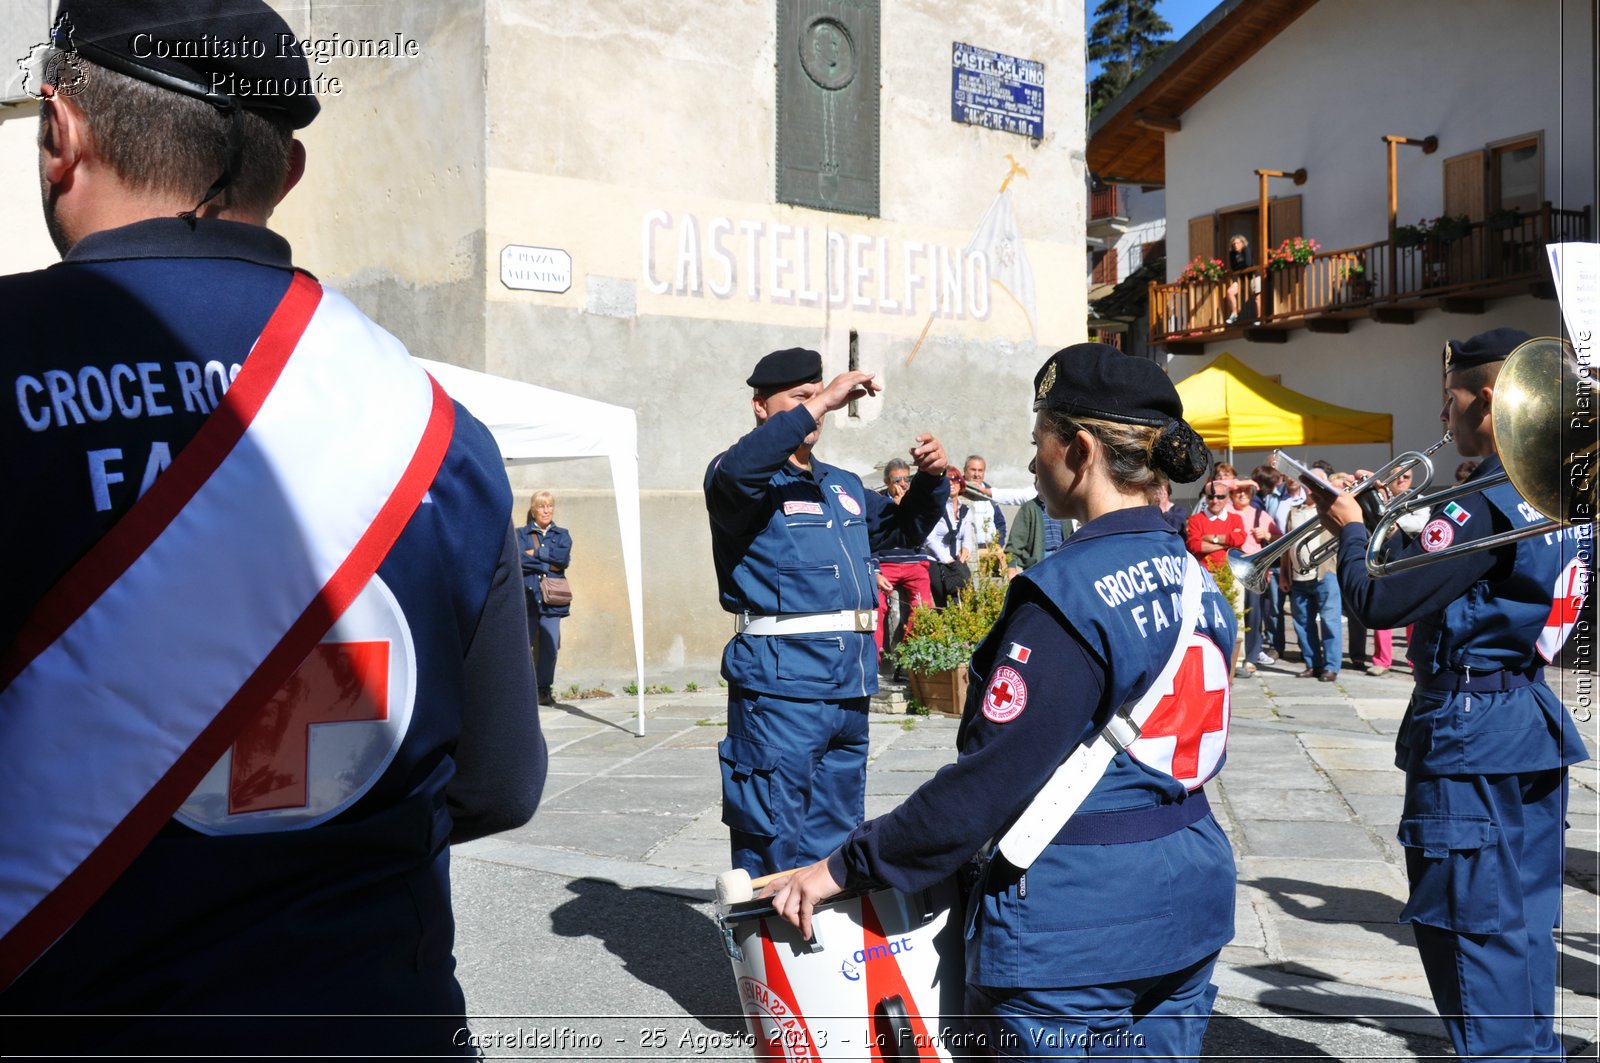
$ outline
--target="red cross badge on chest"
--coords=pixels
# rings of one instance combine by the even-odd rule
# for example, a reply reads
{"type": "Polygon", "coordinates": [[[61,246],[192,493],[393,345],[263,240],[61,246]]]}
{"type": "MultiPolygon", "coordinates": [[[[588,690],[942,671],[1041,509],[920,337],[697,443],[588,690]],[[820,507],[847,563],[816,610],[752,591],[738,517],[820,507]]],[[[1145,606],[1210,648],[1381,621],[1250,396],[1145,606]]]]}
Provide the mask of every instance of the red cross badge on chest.
{"type": "Polygon", "coordinates": [[[1160,700],[1129,751],[1142,764],[1173,776],[1192,791],[1217,772],[1225,749],[1230,716],[1230,691],[1227,659],[1218,646],[1205,635],[1192,635],[1169,691],[1160,700]]]}
{"type": "Polygon", "coordinates": [[[993,722],[1002,724],[1014,719],[1022,713],[1028,701],[1028,689],[1025,681],[1019,672],[1007,666],[1002,666],[996,669],[989,682],[982,706],[983,715],[993,722]]]}
{"type": "Polygon", "coordinates": [[[258,833],[310,827],[342,812],[372,788],[391,763],[409,729],[416,689],[416,658],[408,625],[390,590],[375,576],[324,638],[277,693],[262,706],[181,807],[176,818],[193,828],[208,834],[258,833]]]}

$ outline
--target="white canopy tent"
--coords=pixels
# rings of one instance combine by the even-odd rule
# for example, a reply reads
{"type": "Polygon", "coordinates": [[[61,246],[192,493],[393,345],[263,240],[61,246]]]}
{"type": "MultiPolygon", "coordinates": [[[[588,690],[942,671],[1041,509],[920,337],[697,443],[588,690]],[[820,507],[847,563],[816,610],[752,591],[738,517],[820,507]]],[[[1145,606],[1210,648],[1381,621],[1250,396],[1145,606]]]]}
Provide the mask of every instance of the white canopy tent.
{"type": "Polygon", "coordinates": [[[642,555],[636,416],[633,410],[435,361],[417,359],[439,384],[492,432],[507,465],[602,456],[610,461],[630,609],[635,660],[639,735],[644,735],[642,555]]]}

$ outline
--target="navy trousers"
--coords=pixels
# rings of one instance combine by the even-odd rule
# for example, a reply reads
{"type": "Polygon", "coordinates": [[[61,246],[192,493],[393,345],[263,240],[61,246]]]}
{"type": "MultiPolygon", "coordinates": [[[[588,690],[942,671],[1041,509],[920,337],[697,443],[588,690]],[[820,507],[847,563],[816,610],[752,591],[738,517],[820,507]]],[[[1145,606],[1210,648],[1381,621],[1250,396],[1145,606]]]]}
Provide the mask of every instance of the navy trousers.
{"type": "Polygon", "coordinates": [[[1216,992],[1210,981],[1217,953],[1189,967],[1164,975],[1104,985],[1065,988],[1014,990],[967,985],[966,998],[969,1028],[995,1058],[1054,1059],[1129,1059],[1198,1060],[1216,992]]]}
{"type": "Polygon", "coordinates": [[[1474,1060],[1565,1058],[1554,1025],[1557,960],[1554,931],[1559,924],[1564,855],[1565,768],[1528,773],[1480,776],[1409,776],[1399,838],[1405,848],[1411,897],[1400,919],[1413,923],[1421,958],[1436,1005],[1459,1057],[1474,1060]]]}
{"type": "Polygon", "coordinates": [[[728,735],[718,747],[723,787],[723,821],[730,829],[731,864],[756,876],[802,867],[829,855],[864,818],[865,777],[868,746],[868,697],[823,702],[792,700],[729,686],[728,735]]]}

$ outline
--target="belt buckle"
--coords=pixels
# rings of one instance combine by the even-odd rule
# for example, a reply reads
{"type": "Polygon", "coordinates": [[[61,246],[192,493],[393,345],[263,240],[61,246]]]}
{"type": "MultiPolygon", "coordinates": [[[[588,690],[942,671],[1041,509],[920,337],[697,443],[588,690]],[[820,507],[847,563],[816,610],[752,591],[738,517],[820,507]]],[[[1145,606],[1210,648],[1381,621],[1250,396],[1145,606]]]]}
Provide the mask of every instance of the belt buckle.
{"type": "Polygon", "coordinates": [[[877,630],[877,610],[854,610],[854,632],[859,633],[871,633],[877,630]]]}

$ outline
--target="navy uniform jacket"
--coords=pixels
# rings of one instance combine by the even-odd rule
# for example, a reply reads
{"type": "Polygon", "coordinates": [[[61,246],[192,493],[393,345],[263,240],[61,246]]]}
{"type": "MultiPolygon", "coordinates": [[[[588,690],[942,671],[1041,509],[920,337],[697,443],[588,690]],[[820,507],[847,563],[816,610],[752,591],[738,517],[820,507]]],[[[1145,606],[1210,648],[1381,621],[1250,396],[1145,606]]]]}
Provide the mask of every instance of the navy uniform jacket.
{"type": "MultiPolygon", "coordinates": [[[[1069,752],[1104,726],[1114,711],[1142,694],[1166,663],[1176,644],[1184,546],[1152,506],[1110,513],[1084,525],[1060,550],[1012,581],[1001,616],[974,655],[968,698],[957,740],[960,756],[892,812],[858,828],[829,862],[834,879],[849,887],[882,883],[910,893],[950,876],[975,851],[1010,825],[1069,752]]],[[[1072,820],[1023,875],[996,855],[968,914],[967,981],[994,987],[1063,987],[1145,977],[1179,970],[1217,951],[1233,936],[1234,868],[1228,839],[1199,802],[1199,784],[1221,767],[1226,724],[1227,664],[1237,631],[1232,609],[1207,575],[1197,628],[1217,647],[1210,671],[1194,674],[1213,690],[1197,700],[1192,739],[1211,731],[1210,749],[1176,741],[1165,765],[1191,779],[1186,783],[1165,770],[1158,750],[1119,753],[1072,820]],[[1173,814],[1192,823],[1170,830],[1163,825],[1173,814]]],[[[1148,736],[1164,729],[1160,708],[1145,727],[1148,736]]]]}
{"type": "MultiPolygon", "coordinates": [[[[1528,538],[1492,550],[1469,553],[1373,580],[1366,571],[1367,528],[1356,522],[1341,530],[1338,570],[1346,608],[1371,628],[1415,626],[1408,655],[1414,667],[1418,687],[1397,737],[1397,767],[1427,775],[1532,772],[1587,760],[1587,753],[1571,716],[1542,681],[1508,691],[1483,692],[1453,689],[1455,677],[1507,671],[1531,674],[1559,649],[1559,641],[1542,655],[1539,648],[1559,588],[1563,597],[1584,585],[1581,567],[1591,559],[1592,527],[1580,526],[1528,538]]],[[[1436,512],[1421,534],[1391,556],[1412,556],[1526,526],[1542,518],[1507,483],[1460,499],[1436,512]]],[[[1498,456],[1489,456],[1472,477],[1479,481],[1501,470],[1498,456]]]]}
{"type": "MultiPolygon", "coordinates": [[[[546,751],[538,726],[505,473],[495,444],[483,426],[457,406],[454,436],[427,496],[378,570],[409,632],[415,675],[413,711],[390,762],[352,787],[353,803],[319,825],[259,830],[247,812],[228,821],[242,833],[205,833],[172,819],[105,895],[0,998],[3,1012],[122,1015],[169,1013],[461,1015],[463,998],[455,980],[448,844],[515,826],[531,816],[543,785],[546,751]]],[[[289,246],[264,228],[222,221],[155,219],[85,237],[58,266],[0,279],[0,335],[6,336],[6,404],[0,411],[6,501],[0,521],[6,592],[0,599],[0,641],[9,645],[40,598],[133,504],[141,491],[194,435],[225,389],[291,282],[289,246]]],[[[379,1053],[450,1052],[446,1017],[424,1031],[393,1021],[289,1031],[280,1024],[230,1019],[215,1026],[216,1044],[248,1044],[251,1052],[379,1053]]],[[[193,1029],[108,1021],[56,1023],[38,1031],[56,1052],[69,1043],[101,1051],[167,1054],[193,1029]]],[[[306,772],[340,771],[308,756],[306,772]]]]}
{"type": "MultiPolygon", "coordinates": [[[[810,472],[790,463],[789,456],[818,425],[803,406],[773,415],[709,464],[704,483],[721,604],[730,613],[758,616],[877,609],[878,591],[872,554],[892,545],[918,547],[935,524],[949,495],[946,478],[918,472],[900,505],[864,487],[856,475],[813,459],[810,472]]],[[[836,700],[869,696],[877,690],[877,652],[872,632],[839,631],[795,636],[736,635],[725,648],[721,675],[732,685],[799,700],[836,700]]]]}
{"type": "Polygon", "coordinates": [[[570,614],[570,604],[558,606],[543,602],[538,581],[542,575],[562,575],[570,563],[572,540],[569,532],[553,523],[539,535],[539,546],[535,548],[533,536],[537,526],[531,523],[516,529],[520,562],[526,591],[538,604],[539,611],[546,616],[564,617],[570,614]],[[535,550],[534,554],[528,555],[528,550],[535,550]]]}

